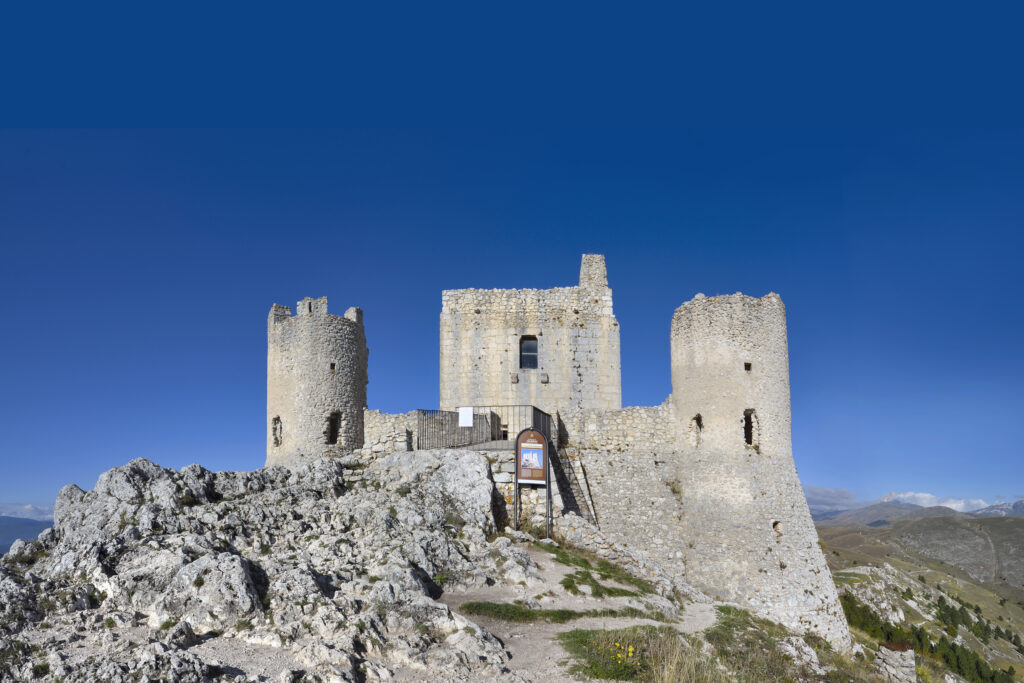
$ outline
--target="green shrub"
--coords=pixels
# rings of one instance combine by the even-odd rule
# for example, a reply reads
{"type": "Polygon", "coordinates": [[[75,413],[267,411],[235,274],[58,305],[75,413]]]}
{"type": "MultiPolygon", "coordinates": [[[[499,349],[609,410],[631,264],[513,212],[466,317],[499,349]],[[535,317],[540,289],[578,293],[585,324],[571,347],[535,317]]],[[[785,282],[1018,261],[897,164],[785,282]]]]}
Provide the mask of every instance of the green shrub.
{"type": "MultiPolygon", "coordinates": [[[[938,643],[934,643],[923,628],[915,626],[908,631],[882,620],[877,613],[845,591],[839,598],[849,624],[862,630],[886,644],[903,644],[914,649],[919,655],[941,662],[953,672],[963,677],[971,683],[1013,683],[1015,674],[1012,670],[1001,671],[993,668],[976,652],[966,647],[949,641],[946,636],[942,636],[938,643]]],[[[941,595],[936,604],[937,619],[945,625],[946,631],[951,637],[957,633],[958,625],[962,625],[987,638],[992,628],[983,620],[972,621],[964,604],[955,609],[941,595]]]]}

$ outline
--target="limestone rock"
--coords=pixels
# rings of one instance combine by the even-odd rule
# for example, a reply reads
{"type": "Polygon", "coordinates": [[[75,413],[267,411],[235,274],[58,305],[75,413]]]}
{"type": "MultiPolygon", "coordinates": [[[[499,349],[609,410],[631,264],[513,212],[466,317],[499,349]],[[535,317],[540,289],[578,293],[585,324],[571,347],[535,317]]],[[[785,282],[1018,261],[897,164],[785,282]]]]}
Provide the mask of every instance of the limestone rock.
{"type": "MultiPolygon", "coordinates": [[[[508,668],[508,654],[491,635],[435,600],[442,586],[477,586],[514,581],[536,581],[537,567],[505,537],[488,542],[495,529],[494,486],[486,458],[463,450],[372,455],[368,452],[305,462],[294,470],[272,467],[252,472],[211,472],[195,464],[177,472],[140,459],[102,474],[91,492],[70,484],[59,492],[53,529],[34,542],[16,544],[0,565],[0,638],[13,652],[46,647],[50,677],[71,680],[144,680],[205,681],[252,665],[246,653],[267,651],[274,679],[293,680],[317,676],[322,680],[386,680],[396,666],[429,671],[435,680],[519,680],[508,668]],[[354,469],[359,475],[347,483],[345,473],[354,469]]],[[[0,680],[33,678],[32,661],[13,657],[0,664],[0,680]]]]}

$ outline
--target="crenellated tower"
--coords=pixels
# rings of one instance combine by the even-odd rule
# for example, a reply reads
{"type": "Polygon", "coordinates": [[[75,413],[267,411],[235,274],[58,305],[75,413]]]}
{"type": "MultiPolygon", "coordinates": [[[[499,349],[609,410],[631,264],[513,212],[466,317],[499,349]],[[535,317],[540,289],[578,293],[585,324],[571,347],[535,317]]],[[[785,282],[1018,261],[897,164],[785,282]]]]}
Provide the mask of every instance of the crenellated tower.
{"type": "Polygon", "coordinates": [[[289,307],[276,304],[272,306],[268,320],[267,409],[267,465],[288,465],[303,457],[337,456],[363,446],[363,411],[366,406],[367,367],[368,357],[361,309],[353,307],[348,309],[343,317],[329,314],[327,297],[316,298],[307,298],[298,302],[294,317],[289,307]]]}

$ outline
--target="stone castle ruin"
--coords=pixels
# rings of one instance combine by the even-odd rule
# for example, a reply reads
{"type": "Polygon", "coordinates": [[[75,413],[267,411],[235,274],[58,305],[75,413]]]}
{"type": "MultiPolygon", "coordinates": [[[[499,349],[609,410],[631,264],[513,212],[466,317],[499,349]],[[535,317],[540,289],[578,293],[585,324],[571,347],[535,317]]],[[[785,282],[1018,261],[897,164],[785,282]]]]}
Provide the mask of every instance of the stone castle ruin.
{"type": "MultiPolygon", "coordinates": [[[[444,290],[440,318],[440,409],[390,415],[366,408],[367,352],[361,309],[351,308],[341,317],[327,314],[327,298],[301,300],[293,317],[289,308],[274,304],[268,322],[267,465],[293,465],[306,458],[461,446],[493,455],[495,483],[511,506],[512,454],[508,447],[520,429],[542,423],[551,441],[555,513],[574,512],[594,524],[613,541],[642,552],[714,598],[738,604],[800,632],[814,631],[845,651],[850,636],[796,472],[791,449],[788,355],[785,310],[779,295],[695,297],[675,310],[670,327],[672,394],[659,406],[621,408],[620,334],[603,255],[583,255],[578,286],[539,290],[444,290]],[[460,426],[460,411],[472,410],[472,426],[460,426]]],[[[539,511],[541,495],[525,496],[524,512],[539,511]]]]}

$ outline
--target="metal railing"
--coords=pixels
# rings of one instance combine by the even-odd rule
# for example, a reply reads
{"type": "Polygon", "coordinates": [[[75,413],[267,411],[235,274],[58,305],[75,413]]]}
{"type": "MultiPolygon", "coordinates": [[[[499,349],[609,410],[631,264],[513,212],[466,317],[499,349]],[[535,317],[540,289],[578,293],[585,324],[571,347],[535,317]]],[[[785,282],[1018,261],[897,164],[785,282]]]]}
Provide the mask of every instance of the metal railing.
{"type": "Polygon", "coordinates": [[[555,482],[559,488],[562,499],[563,508],[567,511],[574,512],[587,520],[595,526],[598,526],[596,514],[592,507],[592,499],[589,489],[589,482],[585,490],[576,475],[573,459],[579,461],[579,465],[584,478],[586,473],[582,460],[580,449],[563,448],[554,449],[551,460],[551,464],[555,482]]]}
{"type": "Polygon", "coordinates": [[[548,440],[553,442],[553,419],[549,414],[531,405],[506,405],[502,406],[472,406],[472,426],[460,426],[459,411],[439,410],[417,410],[417,433],[416,446],[417,450],[444,448],[466,448],[473,446],[483,450],[511,450],[515,448],[515,439],[521,430],[531,427],[542,433],[548,440]]]}

